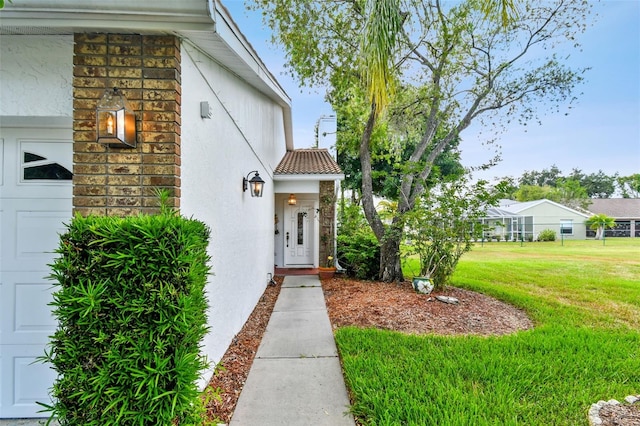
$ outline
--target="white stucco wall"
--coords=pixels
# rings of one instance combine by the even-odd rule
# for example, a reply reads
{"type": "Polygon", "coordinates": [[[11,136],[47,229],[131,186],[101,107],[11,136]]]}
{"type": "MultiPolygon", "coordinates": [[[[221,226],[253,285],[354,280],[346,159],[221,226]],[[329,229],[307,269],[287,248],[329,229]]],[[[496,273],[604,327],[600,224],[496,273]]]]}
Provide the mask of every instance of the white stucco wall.
{"type": "Polygon", "coordinates": [[[300,193],[319,194],[319,180],[318,179],[314,180],[289,180],[279,181],[275,182],[275,192],[278,193],[286,194],[287,196],[291,193],[300,193]]]}
{"type": "Polygon", "coordinates": [[[0,39],[0,116],[63,116],[70,117],[72,113],[73,35],[50,36],[38,35],[24,35],[16,36],[2,35],[0,39]]]}
{"type": "MultiPolygon", "coordinates": [[[[235,334],[240,330],[263,293],[274,265],[274,194],[273,171],[285,152],[284,130],[282,109],[231,73],[189,45],[182,43],[182,58],[181,211],[183,215],[205,221],[211,228],[211,242],[209,252],[212,258],[212,273],[207,289],[210,306],[208,318],[211,331],[204,343],[204,350],[213,366],[220,360],[235,334]],[[252,198],[248,192],[242,192],[242,178],[257,169],[266,183],[263,198],[252,198]],[[213,117],[204,120],[200,115],[200,101],[208,101],[213,117]]],[[[203,376],[203,384],[211,377],[209,372],[203,376]]]]}

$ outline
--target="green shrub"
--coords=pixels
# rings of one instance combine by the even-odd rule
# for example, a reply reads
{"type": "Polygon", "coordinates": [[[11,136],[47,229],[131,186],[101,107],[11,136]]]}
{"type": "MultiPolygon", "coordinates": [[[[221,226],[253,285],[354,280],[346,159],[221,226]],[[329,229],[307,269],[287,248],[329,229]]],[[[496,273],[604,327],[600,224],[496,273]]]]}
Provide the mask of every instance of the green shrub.
{"type": "MultiPolygon", "coordinates": [[[[478,222],[486,213],[486,207],[495,201],[496,195],[484,180],[471,184],[467,178],[459,178],[455,181],[443,182],[435,186],[431,193],[427,193],[417,200],[415,207],[405,214],[405,224],[406,234],[413,243],[406,251],[405,256],[418,256],[420,260],[420,276],[429,277],[437,290],[445,287],[456,268],[460,258],[472,248],[474,242],[486,231],[486,227],[478,226],[478,222]]],[[[501,241],[501,234],[491,234],[489,240],[501,241]]]]}
{"type": "Polygon", "coordinates": [[[206,363],[200,354],[200,343],[207,331],[206,320],[207,303],[204,288],[209,271],[207,249],[210,230],[201,222],[165,212],[161,215],[122,218],[112,217],[75,217],[60,239],[59,256],[52,266],[52,278],[56,280],[52,305],[58,325],[43,360],[50,363],[58,375],[52,389],[53,405],[47,407],[62,425],[187,425],[202,424],[203,408],[196,382],[206,363]]]}
{"type": "Polygon", "coordinates": [[[336,247],[339,264],[345,268],[348,276],[360,279],[373,280],[378,279],[380,264],[380,246],[368,223],[365,218],[362,208],[359,204],[349,202],[343,199],[340,203],[337,243],[336,247]]]}
{"type": "Polygon", "coordinates": [[[537,240],[542,242],[547,241],[555,241],[556,239],[556,232],[550,229],[546,229],[542,231],[539,233],[537,240]]]}
{"type": "Polygon", "coordinates": [[[339,234],[337,240],[337,252],[339,261],[342,266],[346,268],[347,275],[361,279],[370,280],[374,280],[378,278],[380,263],[380,246],[375,236],[369,227],[361,228],[352,234],[339,234]]]}
{"type": "Polygon", "coordinates": [[[353,203],[343,199],[342,198],[339,205],[338,224],[338,234],[343,235],[349,235],[354,234],[363,228],[370,228],[370,227],[364,215],[362,208],[359,204],[353,203]]]}

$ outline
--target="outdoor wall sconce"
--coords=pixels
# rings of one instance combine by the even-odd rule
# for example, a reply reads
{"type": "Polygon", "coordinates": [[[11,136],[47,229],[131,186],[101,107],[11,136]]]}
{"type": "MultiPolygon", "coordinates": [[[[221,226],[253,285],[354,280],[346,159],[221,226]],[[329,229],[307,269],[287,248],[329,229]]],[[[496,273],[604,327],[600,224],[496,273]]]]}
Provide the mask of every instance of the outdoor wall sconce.
{"type": "Polygon", "coordinates": [[[258,171],[253,171],[248,174],[246,178],[243,178],[243,192],[247,191],[249,184],[250,186],[250,192],[252,197],[262,197],[264,186],[264,182],[259,175],[258,171]],[[249,180],[249,176],[252,172],[256,174],[249,180]]]}
{"type": "Polygon", "coordinates": [[[115,87],[112,89],[107,89],[97,105],[96,116],[97,142],[108,144],[112,146],[136,148],[136,125],[135,114],[123,94],[115,87]]]}
{"type": "Polygon", "coordinates": [[[296,205],[297,203],[297,202],[296,198],[294,194],[290,194],[289,198],[288,199],[288,205],[296,205]]]}

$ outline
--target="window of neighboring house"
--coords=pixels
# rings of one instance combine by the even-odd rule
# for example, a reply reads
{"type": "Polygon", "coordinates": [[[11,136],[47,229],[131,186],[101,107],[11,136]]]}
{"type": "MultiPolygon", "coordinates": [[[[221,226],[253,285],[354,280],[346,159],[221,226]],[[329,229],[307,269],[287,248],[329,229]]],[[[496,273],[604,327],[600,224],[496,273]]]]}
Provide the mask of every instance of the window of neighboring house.
{"type": "Polygon", "coordinates": [[[573,221],[571,220],[561,220],[560,223],[560,230],[561,234],[566,235],[572,235],[573,233],[573,221]]]}

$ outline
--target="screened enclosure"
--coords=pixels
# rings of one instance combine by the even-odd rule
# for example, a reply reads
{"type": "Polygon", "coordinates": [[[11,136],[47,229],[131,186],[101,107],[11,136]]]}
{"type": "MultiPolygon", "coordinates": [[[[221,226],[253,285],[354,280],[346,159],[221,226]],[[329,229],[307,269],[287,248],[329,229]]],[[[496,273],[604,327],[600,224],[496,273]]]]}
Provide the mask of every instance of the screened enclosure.
{"type": "Polygon", "coordinates": [[[494,207],[487,210],[487,215],[480,220],[483,227],[483,240],[489,240],[522,241],[532,241],[534,238],[534,223],[533,216],[516,215],[506,210],[494,207]]]}

